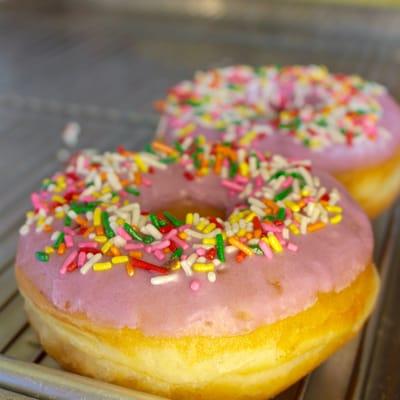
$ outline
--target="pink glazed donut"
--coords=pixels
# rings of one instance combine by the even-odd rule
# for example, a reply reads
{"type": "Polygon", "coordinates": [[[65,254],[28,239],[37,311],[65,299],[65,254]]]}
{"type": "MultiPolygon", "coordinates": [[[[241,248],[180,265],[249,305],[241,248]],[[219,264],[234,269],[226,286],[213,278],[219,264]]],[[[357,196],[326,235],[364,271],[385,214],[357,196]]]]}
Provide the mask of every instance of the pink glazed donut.
{"type": "Polygon", "coordinates": [[[380,282],[371,260],[373,243],[369,220],[338,183],[326,173],[313,171],[310,161],[289,161],[283,157],[241,148],[234,144],[208,143],[201,138],[189,139],[173,148],[160,142],[153,142],[145,152],[118,151],[105,153],[83,152],[73,158],[64,170],[43,181],[42,187],[32,195],[33,208],[21,229],[16,265],[18,286],[24,298],[29,318],[45,350],[67,369],[86,375],[174,399],[264,399],[281,391],[314,368],[358,331],[372,310],[380,282]]]}
{"type": "Polygon", "coordinates": [[[212,140],[235,140],[244,145],[297,159],[310,159],[316,167],[326,170],[339,179],[370,216],[375,216],[391,204],[400,191],[400,107],[383,87],[354,75],[332,74],[324,67],[311,65],[282,67],[270,66],[255,68],[247,66],[235,66],[196,73],[194,80],[181,82],[169,91],[165,102],[162,106],[163,112],[158,132],[159,136],[167,142],[201,134],[212,140]]]}

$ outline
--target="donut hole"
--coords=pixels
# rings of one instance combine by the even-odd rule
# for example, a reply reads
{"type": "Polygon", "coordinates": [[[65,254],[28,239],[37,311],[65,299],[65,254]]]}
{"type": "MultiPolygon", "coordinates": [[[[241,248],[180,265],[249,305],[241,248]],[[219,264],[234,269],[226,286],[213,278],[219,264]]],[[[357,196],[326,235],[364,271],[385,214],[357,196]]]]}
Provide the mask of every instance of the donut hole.
{"type": "Polygon", "coordinates": [[[218,217],[223,219],[227,216],[225,210],[214,205],[198,201],[198,200],[187,197],[187,198],[178,199],[178,200],[164,204],[160,209],[154,210],[156,213],[164,211],[168,211],[179,219],[184,220],[187,213],[197,213],[203,217],[218,217]]]}

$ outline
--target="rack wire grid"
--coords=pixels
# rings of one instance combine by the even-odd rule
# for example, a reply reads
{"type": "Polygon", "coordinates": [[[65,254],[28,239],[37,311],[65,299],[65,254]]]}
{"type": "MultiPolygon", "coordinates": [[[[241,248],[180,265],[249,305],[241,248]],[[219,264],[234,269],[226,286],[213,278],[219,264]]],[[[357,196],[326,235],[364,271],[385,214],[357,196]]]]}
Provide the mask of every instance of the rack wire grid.
{"type": "MultiPolygon", "coordinates": [[[[29,206],[29,192],[60,166],[56,155],[62,144],[60,133],[68,121],[78,121],[83,132],[79,147],[114,148],[118,143],[137,150],[152,138],[158,118],[152,109],[152,101],[163,96],[169,86],[192,75],[194,70],[240,63],[256,64],[322,63],[337,71],[357,73],[387,85],[395,96],[400,97],[400,12],[396,9],[334,6],[287,1],[248,1],[244,4],[238,0],[170,1],[127,1],[110,2],[95,0],[83,4],[73,1],[40,1],[3,1],[0,6],[0,238],[0,397],[12,399],[103,399],[151,399],[155,397],[99,382],[62,371],[40,346],[24,314],[22,300],[17,291],[13,269],[19,227],[29,206]]],[[[308,376],[276,398],[280,400],[352,400],[400,399],[400,320],[397,308],[400,297],[400,251],[399,247],[400,207],[398,203],[373,223],[376,244],[374,257],[382,279],[382,291],[374,314],[361,334],[308,376]]]]}

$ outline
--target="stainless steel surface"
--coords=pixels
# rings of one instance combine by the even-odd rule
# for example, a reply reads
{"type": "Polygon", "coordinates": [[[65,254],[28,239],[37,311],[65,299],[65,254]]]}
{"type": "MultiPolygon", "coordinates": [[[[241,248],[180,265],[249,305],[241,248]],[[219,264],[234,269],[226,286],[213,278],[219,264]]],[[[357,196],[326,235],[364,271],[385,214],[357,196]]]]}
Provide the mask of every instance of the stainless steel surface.
{"type": "MultiPolygon", "coordinates": [[[[83,129],[79,147],[95,146],[107,150],[120,144],[139,149],[153,134],[158,119],[152,110],[152,101],[163,96],[168,86],[191,75],[195,69],[238,63],[325,63],[335,70],[360,73],[369,78],[384,82],[396,96],[400,97],[400,11],[336,6],[314,6],[298,3],[250,1],[242,14],[237,0],[187,2],[180,9],[178,1],[170,2],[167,14],[161,15],[159,8],[163,1],[129,3],[129,13],[121,12],[125,0],[106,10],[95,8],[101,1],[93,0],[84,7],[73,1],[46,2],[42,1],[5,2],[0,5],[0,169],[0,352],[0,398],[99,398],[100,394],[109,398],[127,398],[127,391],[57,371],[57,364],[43,352],[23,313],[13,274],[13,265],[19,227],[29,206],[28,193],[37,186],[42,178],[52,173],[60,165],[55,156],[62,144],[60,132],[68,121],[78,121],[83,129]]],[[[374,258],[381,272],[383,287],[378,307],[364,332],[310,375],[279,396],[278,400],[320,400],[322,392],[324,400],[400,399],[400,319],[396,308],[400,297],[400,251],[399,247],[400,207],[399,203],[373,223],[376,245],[374,258]]]]}

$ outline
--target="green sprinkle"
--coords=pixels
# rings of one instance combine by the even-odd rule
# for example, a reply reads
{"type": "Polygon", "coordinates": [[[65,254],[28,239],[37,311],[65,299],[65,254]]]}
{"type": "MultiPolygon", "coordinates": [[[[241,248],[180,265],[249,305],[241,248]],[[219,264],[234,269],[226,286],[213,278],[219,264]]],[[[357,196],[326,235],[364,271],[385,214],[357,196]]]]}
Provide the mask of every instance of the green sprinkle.
{"type": "Polygon", "coordinates": [[[293,173],[288,174],[292,177],[299,180],[301,184],[301,185],[305,185],[306,183],[306,181],[302,174],[297,172],[291,172],[293,173]]]}
{"type": "Polygon", "coordinates": [[[181,144],[177,141],[175,141],[174,144],[175,149],[180,153],[182,153],[180,154],[184,153],[184,150],[181,144]]]}
{"type": "Polygon", "coordinates": [[[64,219],[64,225],[70,227],[72,223],[72,221],[71,216],[70,218],[67,214],[64,219]]]}
{"type": "Polygon", "coordinates": [[[135,240],[142,242],[144,242],[144,240],[141,235],[137,232],[136,231],[136,230],[132,228],[132,226],[125,222],[123,226],[124,230],[135,240]]]}
{"type": "Polygon", "coordinates": [[[224,242],[222,234],[218,233],[216,236],[216,245],[217,255],[218,259],[222,262],[225,262],[225,257],[224,242]]]}
{"type": "Polygon", "coordinates": [[[288,174],[285,171],[281,170],[278,171],[271,176],[268,181],[269,182],[278,178],[282,176],[286,176],[288,174]]]}
{"type": "Polygon", "coordinates": [[[164,211],[163,214],[175,227],[179,227],[183,225],[183,222],[178,219],[172,215],[172,214],[167,211],[164,211]]]}
{"type": "Polygon", "coordinates": [[[161,227],[160,223],[156,215],[154,214],[149,214],[149,217],[152,224],[158,229],[161,227]]]}
{"type": "Polygon", "coordinates": [[[260,255],[264,255],[263,251],[261,249],[258,245],[249,245],[249,246],[253,251],[255,254],[260,255]]]}
{"type": "Polygon", "coordinates": [[[167,157],[159,160],[161,161],[161,162],[165,164],[171,164],[176,162],[176,157],[167,157]]]}
{"type": "Polygon", "coordinates": [[[62,232],[60,232],[53,244],[53,248],[56,249],[58,249],[61,244],[64,240],[64,233],[62,232]]]}
{"type": "Polygon", "coordinates": [[[109,239],[116,236],[115,233],[111,227],[109,220],[109,216],[108,212],[104,211],[102,211],[101,215],[101,219],[103,227],[104,227],[105,234],[109,239]]]}
{"type": "Polygon", "coordinates": [[[279,208],[276,218],[279,220],[284,220],[285,218],[286,213],[285,208],[281,207],[282,208],[279,208]]]}
{"type": "Polygon", "coordinates": [[[144,235],[143,238],[143,242],[146,244],[150,244],[154,242],[155,240],[153,236],[149,235],[144,235]]]}
{"type": "Polygon", "coordinates": [[[293,189],[293,187],[291,186],[283,190],[277,194],[275,195],[274,200],[275,202],[278,201],[285,199],[286,197],[292,193],[293,189]]]}
{"type": "Polygon", "coordinates": [[[229,173],[229,177],[232,178],[236,176],[238,171],[238,163],[231,161],[230,162],[229,173]]]}
{"type": "Polygon", "coordinates": [[[179,259],[182,255],[183,253],[183,249],[180,247],[176,249],[172,254],[171,259],[179,259]]]}
{"type": "Polygon", "coordinates": [[[42,251],[37,251],[35,254],[37,260],[43,262],[48,262],[49,260],[49,255],[46,253],[42,251]]]}
{"type": "Polygon", "coordinates": [[[321,127],[327,127],[328,125],[328,123],[326,119],[322,118],[317,121],[316,122],[317,125],[321,127]]]}
{"type": "Polygon", "coordinates": [[[140,195],[140,191],[137,189],[133,187],[125,187],[125,191],[133,195],[138,196],[140,195]]]}
{"type": "Polygon", "coordinates": [[[150,143],[148,143],[144,146],[144,150],[149,153],[154,154],[156,154],[150,143]]]}
{"type": "Polygon", "coordinates": [[[93,211],[99,203],[100,202],[73,202],[70,204],[70,208],[76,213],[79,214],[83,214],[90,211],[93,211]]]}

